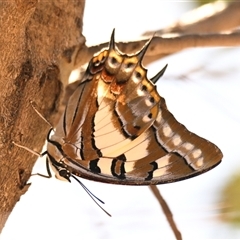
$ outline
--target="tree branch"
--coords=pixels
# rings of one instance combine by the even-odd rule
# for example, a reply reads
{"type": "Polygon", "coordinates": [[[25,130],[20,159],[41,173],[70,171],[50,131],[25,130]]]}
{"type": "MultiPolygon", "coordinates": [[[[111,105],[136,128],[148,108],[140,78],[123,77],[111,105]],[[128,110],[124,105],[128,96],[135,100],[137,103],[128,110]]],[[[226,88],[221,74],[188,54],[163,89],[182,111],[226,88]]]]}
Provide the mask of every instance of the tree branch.
{"type": "MultiPolygon", "coordinates": [[[[233,32],[228,34],[215,33],[209,34],[197,34],[185,35],[174,37],[164,38],[159,36],[155,36],[152,41],[150,46],[147,51],[144,57],[144,64],[148,64],[156,60],[185,49],[193,47],[227,47],[240,46],[240,32],[233,32]]],[[[82,53],[73,54],[75,58],[73,62],[76,64],[71,65],[71,70],[78,68],[84,63],[89,61],[93,54],[108,46],[108,42],[95,46],[89,47],[88,50],[84,52],[85,57],[81,59],[82,53]],[[83,59],[86,61],[84,62],[83,59]]],[[[130,42],[118,42],[117,45],[121,51],[128,53],[132,53],[137,51],[146,43],[148,39],[143,39],[130,42]]]]}
{"type": "Polygon", "coordinates": [[[178,21],[163,29],[152,31],[145,32],[143,35],[146,36],[151,36],[155,33],[158,35],[162,35],[171,33],[184,34],[199,34],[214,33],[224,31],[228,31],[240,26],[240,1],[233,1],[229,3],[226,1],[216,1],[212,3],[206,4],[183,15],[178,21]]]}
{"type": "Polygon", "coordinates": [[[159,190],[156,185],[151,185],[149,186],[154,195],[157,199],[164,213],[171,228],[177,240],[182,240],[181,232],[178,229],[174,221],[172,213],[168,205],[162,196],[159,190]]]}
{"type": "MultiPolygon", "coordinates": [[[[193,10],[186,14],[177,22],[166,28],[155,31],[150,31],[143,34],[145,36],[151,37],[155,34],[158,35],[153,40],[150,47],[145,56],[144,63],[148,64],[166,56],[191,47],[215,47],[240,46],[240,41],[239,32],[233,32],[232,29],[240,26],[240,2],[234,1],[228,4],[226,2],[216,1],[216,2],[205,5],[193,10]],[[222,31],[227,31],[231,30],[229,34],[219,33],[222,31]],[[165,36],[170,33],[175,33],[170,37],[165,36]],[[212,13],[206,16],[206,11],[212,13]]],[[[147,41],[142,39],[130,42],[119,42],[118,45],[121,50],[128,53],[133,53],[140,49],[147,41]]],[[[89,61],[93,54],[108,46],[108,43],[103,43],[96,46],[91,46],[86,53],[84,60],[89,61]]],[[[81,54],[76,53],[74,62],[75,64],[71,66],[71,70],[78,68],[83,64],[83,59],[81,58],[81,54]]]]}

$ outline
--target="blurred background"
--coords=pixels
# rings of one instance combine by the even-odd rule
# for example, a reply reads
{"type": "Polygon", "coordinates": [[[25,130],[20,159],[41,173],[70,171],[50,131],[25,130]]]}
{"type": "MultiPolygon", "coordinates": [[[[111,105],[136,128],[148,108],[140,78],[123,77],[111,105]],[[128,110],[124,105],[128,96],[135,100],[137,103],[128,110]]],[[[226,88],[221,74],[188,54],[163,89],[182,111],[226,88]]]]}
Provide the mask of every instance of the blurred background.
{"type": "MultiPolygon", "coordinates": [[[[224,155],[222,163],[210,172],[181,182],[157,186],[171,208],[175,221],[184,239],[205,239],[240,238],[240,147],[239,143],[240,129],[240,48],[222,48],[197,48],[185,50],[162,59],[147,66],[149,77],[153,76],[167,63],[169,64],[166,73],[158,82],[158,91],[165,99],[168,107],[175,117],[190,130],[216,144],[222,151],[224,155]]],[[[157,201],[148,187],[137,187],[110,185],[85,180],[81,181],[97,196],[106,202],[104,208],[112,214],[112,218],[108,217],[89,197],[77,182],[67,183],[54,179],[47,179],[35,176],[30,179],[32,185],[16,206],[7,223],[1,236],[2,240],[23,239],[81,239],[85,238],[118,239],[126,238],[131,239],[139,238],[158,239],[174,239],[174,236],[157,201]]],[[[115,41],[137,40],[145,31],[156,30],[167,26],[176,21],[186,12],[197,7],[200,3],[196,1],[114,0],[87,0],[84,17],[84,34],[89,46],[108,41],[113,28],[116,29],[115,41]]],[[[45,158],[38,160],[33,172],[45,173],[45,158]]]]}

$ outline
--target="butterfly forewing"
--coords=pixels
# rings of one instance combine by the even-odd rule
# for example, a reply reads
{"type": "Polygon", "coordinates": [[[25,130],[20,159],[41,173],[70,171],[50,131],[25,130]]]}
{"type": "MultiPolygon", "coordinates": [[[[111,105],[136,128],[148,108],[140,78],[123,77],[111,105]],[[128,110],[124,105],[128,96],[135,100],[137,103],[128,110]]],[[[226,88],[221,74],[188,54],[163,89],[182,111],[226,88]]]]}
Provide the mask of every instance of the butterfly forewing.
{"type": "Polygon", "coordinates": [[[123,54],[115,46],[113,32],[109,47],[93,57],[81,82],[69,100],[67,106],[54,134],[48,144],[48,153],[55,162],[68,170],[73,174],[85,178],[103,182],[120,184],[139,185],[157,184],[177,181],[197,175],[207,171],[220,163],[222,156],[221,151],[212,143],[187,130],[185,126],[179,123],[167,109],[164,99],[159,95],[153,82],[162,75],[166,67],[157,74],[152,83],[147,77],[147,70],[143,67],[141,62],[150,42],[145,45],[141,51],[132,55],[123,54]]]}

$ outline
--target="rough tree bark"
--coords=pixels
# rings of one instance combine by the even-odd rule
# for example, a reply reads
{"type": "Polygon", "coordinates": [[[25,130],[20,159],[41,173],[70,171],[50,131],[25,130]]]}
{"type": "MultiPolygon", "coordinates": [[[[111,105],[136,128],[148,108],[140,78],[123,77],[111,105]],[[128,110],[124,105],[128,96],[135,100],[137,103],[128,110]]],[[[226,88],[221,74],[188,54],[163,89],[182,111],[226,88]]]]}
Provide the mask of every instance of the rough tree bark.
{"type": "Polygon", "coordinates": [[[60,73],[58,60],[65,49],[69,49],[65,53],[64,59],[69,62],[71,58],[71,47],[78,44],[79,46],[84,48],[85,44],[85,40],[82,34],[82,27],[83,13],[85,1],[65,0],[40,1],[34,0],[16,0],[14,1],[0,1],[0,8],[0,104],[0,220],[0,233],[13,208],[16,203],[29,187],[26,183],[30,177],[32,168],[36,160],[36,156],[13,145],[12,140],[37,151],[41,151],[49,127],[46,124],[33,110],[29,102],[32,100],[44,117],[54,124],[56,120],[60,98],[62,91],[62,84],[60,80],[60,73]]]}

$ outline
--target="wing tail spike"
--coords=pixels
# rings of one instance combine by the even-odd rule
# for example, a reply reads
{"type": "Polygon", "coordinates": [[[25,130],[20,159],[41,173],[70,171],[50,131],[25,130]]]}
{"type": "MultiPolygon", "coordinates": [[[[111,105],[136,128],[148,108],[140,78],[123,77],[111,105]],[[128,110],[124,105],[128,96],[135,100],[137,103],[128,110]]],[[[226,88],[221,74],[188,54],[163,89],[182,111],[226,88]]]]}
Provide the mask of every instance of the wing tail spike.
{"type": "Polygon", "coordinates": [[[148,48],[152,41],[155,35],[155,32],[152,37],[147,41],[140,51],[136,54],[139,60],[139,62],[142,62],[143,58],[145,54],[148,49],[148,48]]]}
{"type": "Polygon", "coordinates": [[[109,44],[109,51],[114,50],[115,50],[115,27],[112,32],[109,44]]]}
{"type": "Polygon", "coordinates": [[[163,75],[165,72],[168,65],[167,63],[155,76],[150,79],[151,82],[155,84],[163,75]]]}

